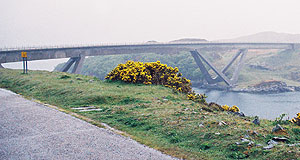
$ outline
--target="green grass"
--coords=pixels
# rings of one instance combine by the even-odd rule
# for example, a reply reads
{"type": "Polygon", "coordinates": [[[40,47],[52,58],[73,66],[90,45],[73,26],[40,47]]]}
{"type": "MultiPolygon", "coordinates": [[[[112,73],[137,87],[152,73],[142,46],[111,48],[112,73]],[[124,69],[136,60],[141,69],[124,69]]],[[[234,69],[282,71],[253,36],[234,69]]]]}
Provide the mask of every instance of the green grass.
{"type": "MultiPolygon", "coordinates": [[[[104,122],[115,128],[125,132],[132,138],[139,142],[159,150],[165,153],[179,158],[192,159],[236,159],[240,158],[255,159],[297,159],[300,155],[300,146],[288,147],[284,142],[270,150],[266,151],[259,146],[248,147],[247,143],[236,146],[235,142],[239,142],[246,135],[250,135],[247,139],[266,146],[266,142],[274,136],[284,136],[282,135],[274,135],[270,132],[274,126],[274,121],[262,120],[260,127],[251,123],[253,117],[247,117],[241,118],[221,111],[208,112],[202,109],[208,106],[187,100],[186,95],[174,92],[170,89],[162,86],[154,85],[127,84],[120,82],[111,82],[99,80],[93,77],[57,72],[35,71],[30,71],[29,74],[21,74],[21,70],[0,69],[0,87],[8,89],[20,94],[29,99],[33,98],[45,103],[57,106],[70,113],[72,112],[97,122],[104,122]],[[72,109],[72,107],[95,106],[102,109],[101,111],[81,112],[72,109]],[[217,125],[221,121],[225,122],[229,125],[221,126],[217,125]],[[255,131],[259,133],[258,135],[252,135],[250,131],[255,131]],[[198,125],[203,124],[203,127],[198,125]]],[[[291,144],[296,143],[300,141],[300,127],[289,124],[283,125],[287,130],[287,135],[291,144]]]]}

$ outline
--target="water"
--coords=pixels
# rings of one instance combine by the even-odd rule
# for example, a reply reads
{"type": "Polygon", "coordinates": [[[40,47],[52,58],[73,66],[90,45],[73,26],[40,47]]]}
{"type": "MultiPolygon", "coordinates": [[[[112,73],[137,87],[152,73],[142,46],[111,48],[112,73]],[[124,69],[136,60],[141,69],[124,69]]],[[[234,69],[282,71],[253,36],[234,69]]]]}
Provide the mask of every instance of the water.
{"type": "MultiPolygon", "coordinates": [[[[67,62],[68,58],[63,58],[61,59],[54,59],[42,60],[28,61],[28,69],[31,70],[40,70],[53,71],[56,66],[57,65],[61,63],[67,62]]],[[[4,63],[2,64],[4,68],[17,69],[23,69],[23,62],[12,62],[10,63],[4,63]]]]}
{"type": "Polygon", "coordinates": [[[287,113],[287,118],[291,119],[297,115],[295,114],[300,112],[300,92],[290,92],[274,94],[259,94],[245,93],[231,92],[212,90],[207,90],[203,89],[193,88],[196,93],[205,93],[208,97],[206,102],[215,102],[221,105],[225,105],[226,104],[230,106],[237,105],[243,113],[244,112],[247,116],[258,116],[261,118],[270,119],[274,119],[283,113],[287,113]]]}

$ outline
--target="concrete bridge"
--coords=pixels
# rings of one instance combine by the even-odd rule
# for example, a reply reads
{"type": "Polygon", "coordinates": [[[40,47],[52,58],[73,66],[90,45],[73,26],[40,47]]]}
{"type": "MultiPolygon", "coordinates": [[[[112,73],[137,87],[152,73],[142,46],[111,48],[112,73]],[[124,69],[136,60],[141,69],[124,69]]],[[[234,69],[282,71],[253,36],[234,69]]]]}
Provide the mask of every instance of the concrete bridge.
{"type": "Polygon", "coordinates": [[[300,43],[144,43],[140,44],[136,44],[110,45],[102,45],[84,46],[62,47],[54,47],[11,49],[0,49],[0,68],[2,67],[1,63],[15,62],[22,61],[21,52],[27,52],[28,58],[29,61],[38,60],[52,59],[65,58],[70,58],[61,71],[66,72],[75,63],[73,68],[72,73],[80,73],[80,70],[84,61],[85,56],[93,56],[110,55],[127,54],[148,53],[171,54],[176,54],[183,51],[190,51],[200,69],[206,80],[210,84],[218,83],[219,82],[224,81],[228,86],[232,87],[237,81],[239,73],[242,67],[244,62],[244,58],[246,54],[249,49],[292,49],[292,50],[300,48],[300,43]],[[225,68],[220,71],[213,66],[211,62],[210,62],[204,57],[200,54],[202,48],[213,48],[216,47],[222,47],[234,49],[239,49],[238,53],[237,53],[225,68]],[[235,70],[232,78],[230,79],[224,75],[225,73],[232,64],[238,57],[241,57],[238,66],[235,70]],[[211,67],[218,77],[212,79],[207,70],[202,62],[206,63],[210,67],[211,67]]]}

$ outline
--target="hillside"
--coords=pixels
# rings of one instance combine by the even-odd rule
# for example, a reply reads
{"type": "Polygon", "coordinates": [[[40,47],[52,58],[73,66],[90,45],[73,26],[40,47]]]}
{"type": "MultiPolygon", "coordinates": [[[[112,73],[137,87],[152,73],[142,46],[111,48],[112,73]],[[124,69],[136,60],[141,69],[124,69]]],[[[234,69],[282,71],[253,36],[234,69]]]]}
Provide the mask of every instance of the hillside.
{"type": "Polygon", "coordinates": [[[199,42],[209,42],[205,39],[195,38],[181,38],[183,39],[179,39],[171,41],[170,40],[171,44],[173,42],[179,42],[177,43],[182,42],[188,42],[192,43],[199,42]]]}
{"type": "Polygon", "coordinates": [[[256,42],[275,43],[300,43],[300,34],[279,33],[276,32],[262,32],[254,34],[251,35],[243,36],[231,39],[229,39],[215,40],[218,42],[256,42]]]}
{"type": "Polygon", "coordinates": [[[94,77],[72,74],[57,72],[35,71],[29,71],[29,74],[22,74],[21,70],[0,69],[0,88],[6,88],[22,95],[27,98],[36,100],[59,107],[60,110],[83,119],[95,125],[100,126],[102,122],[122,131],[127,135],[140,142],[151,147],[162,151],[167,154],[186,159],[240,159],[244,158],[253,159],[296,159],[300,156],[299,147],[299,139],[300,127],[285,121],[279,122],[267,120],[260,120],[260,125],[256,125],[252,122],[255,118],[238,116],[231,113],[218,110],[215,105],[207,105],[191,101],[187,99],[186,95],[172,91],[172,89],[157,85],[128,84],[120,82],[116,82],[102,81],[94,77]],[[271,146],[266,143],[275,137],[287,137],[288,141],[280,142],[276,145],[271,146]],[[81,112],[74,108],[91,106],[99,110],[81,112]],[[281,132],[272,132],[272,129],[278,122],[286,129],[281,132]],[[271,147],[266,149],[262,149],[267,146],[271,147]]]}

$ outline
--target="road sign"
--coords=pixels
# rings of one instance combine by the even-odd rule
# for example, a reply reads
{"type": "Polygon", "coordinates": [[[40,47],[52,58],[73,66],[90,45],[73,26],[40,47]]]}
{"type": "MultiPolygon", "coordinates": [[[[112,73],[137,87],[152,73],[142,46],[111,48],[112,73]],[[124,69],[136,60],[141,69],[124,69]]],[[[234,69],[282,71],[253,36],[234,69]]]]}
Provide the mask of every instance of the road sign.
{"type": "Polygon", "coordinates": [[[23,72],[24,74],[27,73],[28,69],[27,64],[27,52],[21,52],[21,56],[23,60],[23,72]]]}
{"type": "Polygon", "coordinates": [[[24,58],[27,58],[27,52],[21,52],[21,56],[24,58]]]}

